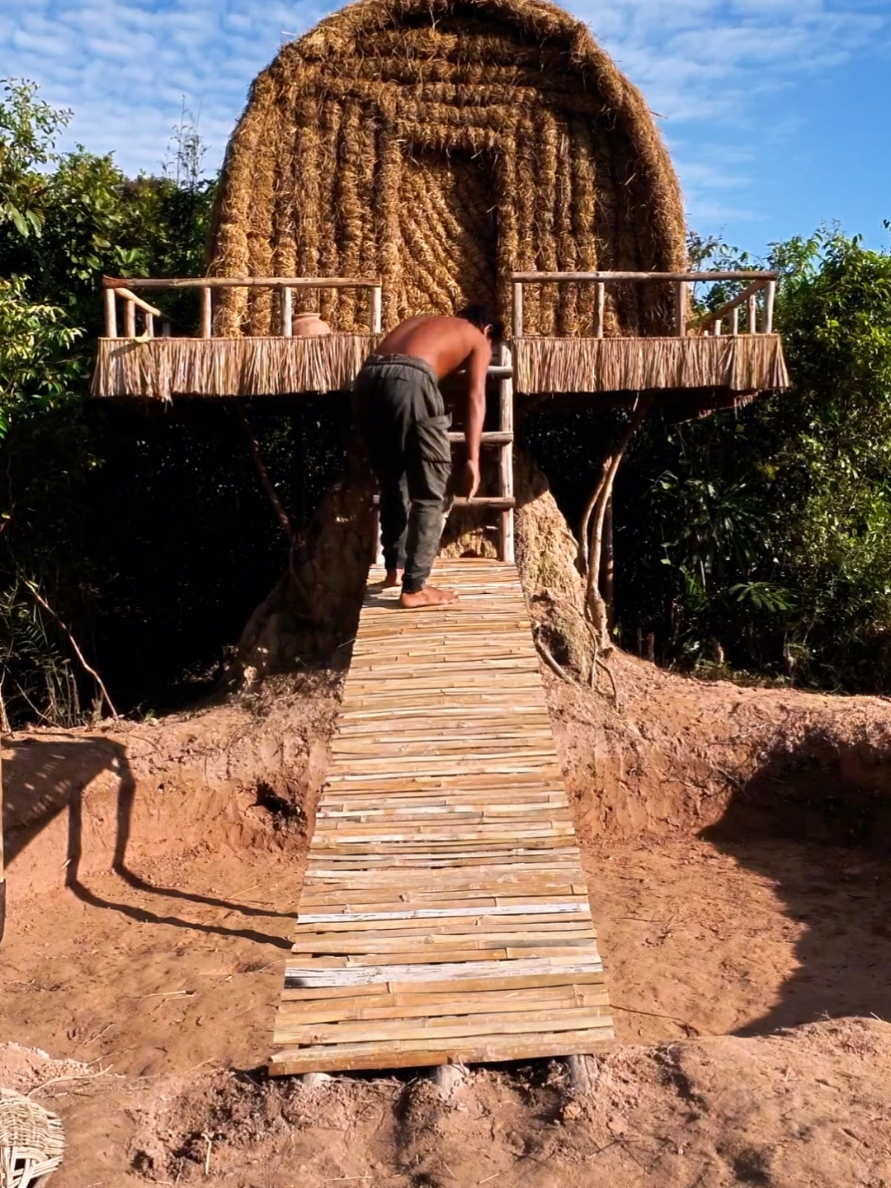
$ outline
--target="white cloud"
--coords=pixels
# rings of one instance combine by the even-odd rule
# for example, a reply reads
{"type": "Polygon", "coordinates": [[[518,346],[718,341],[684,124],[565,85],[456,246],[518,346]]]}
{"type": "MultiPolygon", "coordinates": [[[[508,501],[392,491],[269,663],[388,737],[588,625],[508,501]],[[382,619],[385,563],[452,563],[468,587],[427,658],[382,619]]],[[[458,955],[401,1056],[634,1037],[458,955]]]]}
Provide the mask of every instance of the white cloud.
{"type": "MultiPolygon", "coordinates": [[[[208,144],[207,166],[219,165],[229,133],[242,110],[252,78],[273,59],[283,41],[308,29],[333,6],[311,0],[262,4],[245,0],[0,0],[0,55],[4,73],[41,82],[45,99],[75,111],[66,140],[102,152],[113,151],[121,167],[130,172],[158,170],[183,104],[200,118],[200,129],[208,144]]],[[[797,123],[787,111],[780,122],[772,120],[772,98],[804,84],[814,74],[838,69],[861,54],[887,50],[891,20],[886,0],[570,0],[571,11],[591,25],[594,35],[644,93],[652,108],[666,118],[663,127],[675,157],[693,218],[703,220],[757,216],[746,171],[748,152],[760,140],[791,135],[797,123]]]]}

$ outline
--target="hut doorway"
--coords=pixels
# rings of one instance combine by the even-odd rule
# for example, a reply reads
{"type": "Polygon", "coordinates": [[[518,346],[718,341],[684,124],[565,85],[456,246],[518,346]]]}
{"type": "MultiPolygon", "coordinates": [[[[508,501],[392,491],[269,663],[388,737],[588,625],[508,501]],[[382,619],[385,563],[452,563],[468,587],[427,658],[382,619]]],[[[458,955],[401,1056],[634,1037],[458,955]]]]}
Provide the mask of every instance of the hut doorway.
{"type": "Polygon", "coordinates": [[[494,307],[496,295],[497,219],[493,162],[489,155],[414,149],[403,161],[400,205],[402,212],[402,258],[401,262],[402,318],[417,313],[450,313],[471,302],[482,302],[494,307]]]}

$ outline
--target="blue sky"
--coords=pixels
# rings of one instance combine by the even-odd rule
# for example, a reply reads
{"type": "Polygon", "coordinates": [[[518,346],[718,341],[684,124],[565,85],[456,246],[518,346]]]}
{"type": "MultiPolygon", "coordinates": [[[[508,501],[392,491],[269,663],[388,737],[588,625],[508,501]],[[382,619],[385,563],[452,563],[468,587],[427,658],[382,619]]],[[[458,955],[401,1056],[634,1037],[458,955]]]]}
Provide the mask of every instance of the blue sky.
{"type": "MultiPolygon", "coordinates": [[[[823,220],[839,220],[849,233],[860,232],[871,247],[889,245],[882,218],[891,218],[891,0],[572,0],[569,10],[589,24],[595,37],[646,95],[672,151],[685,194],[690,225],[704,233],[723,232],[730,242],[759,253],[769,241],[812,230],[823,220]]],[[[281,43],[309,28],[336,5],[303,0],[0,0],[0,59],[3,74],[40,82],[45,99],[75,111],[66,144],[79,142],[97,153],[111,151],[126,171],[158,171],[183,103],[199,117],[199,128],[209,146],[207,165],[216,168],[253,76],[273,58],[281,43]]]]}

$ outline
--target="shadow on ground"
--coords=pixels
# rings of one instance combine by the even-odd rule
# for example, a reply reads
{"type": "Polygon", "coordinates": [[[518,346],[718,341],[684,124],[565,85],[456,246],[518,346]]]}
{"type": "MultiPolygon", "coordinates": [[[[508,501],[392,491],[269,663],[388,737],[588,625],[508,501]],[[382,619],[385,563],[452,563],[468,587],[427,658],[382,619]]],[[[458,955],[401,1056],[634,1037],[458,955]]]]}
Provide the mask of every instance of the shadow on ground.
{"type": "Polygon", "coordinates": [[[780,741],[763,759],[753,777],[737,787],[721,820],[699,834],[743,866],[770,880],[790,919],[807,927],[795,947],[799,968],[782,987],[778,1003],[767,1013],[740,1030],[741,1035],[756,1035],[832,1017],[857,1016],[891,1020],[891,869],[886,858],[891,844],[891,753],[867,742],[843,743],[815,727],[792,751],[780,741]]]}
{"type": "Polygon", "coordinates": [[[289,950],[288,940],[246,928],[241,929],[197,922],[178,916],[157,913],[96,895],[82,880],[80,871],[84,856],[84,790],[105,771],[111,773],[116,782],[115,811],[115,835],[111,869],[131,888],[160,898],[236,911],[247,917],[253,916],[290,918],[292,913],[274,913],[267,909],[188,892],[147,882],[128,865],[128,849],[131,842],[137,789],[124,744],[102,737],[55,736],[50,739],[26,738],[5,749],[2,767],[3,787],[3,838],[7,864],[21,854],[59,814],[68,813],[68,834],[65,885],[75,896],[93,907],[114,910],[138,922],[147,922],[223,936],[237,936],[289,950]]]}

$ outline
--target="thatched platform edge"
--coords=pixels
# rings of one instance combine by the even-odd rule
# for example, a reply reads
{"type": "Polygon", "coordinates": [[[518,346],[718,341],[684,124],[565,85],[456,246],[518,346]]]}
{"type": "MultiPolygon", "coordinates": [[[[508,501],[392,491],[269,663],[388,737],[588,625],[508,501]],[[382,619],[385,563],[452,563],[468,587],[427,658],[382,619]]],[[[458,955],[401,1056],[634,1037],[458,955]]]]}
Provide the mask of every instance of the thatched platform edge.
{"type": "Polygon", "coordinates": [[[516,391],[528,393],[595,393],[641,391],[671,391],[721,388],[740,393],[787,389],[790,383],[779,335],[759,335],[670,338],[566,338],[532,337],[515,340],[513,347],[516,391]]]}
{"type": "Polygon", "coordinates": [[[129,396],[164,401],[174,396],[239,397],[348,390],[367,355],[373,350],[379,338],[369,334],[334,334],[315,338],[266,337],[258,338],[208,338],[100,339],[92,387],[93,397],[116,397],[129,396]]]}

